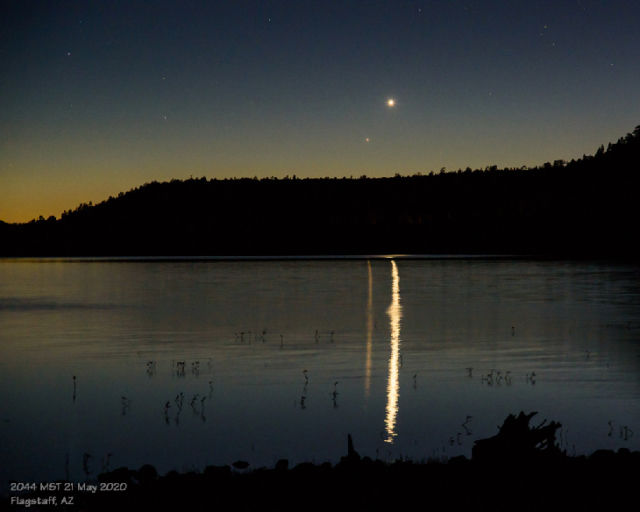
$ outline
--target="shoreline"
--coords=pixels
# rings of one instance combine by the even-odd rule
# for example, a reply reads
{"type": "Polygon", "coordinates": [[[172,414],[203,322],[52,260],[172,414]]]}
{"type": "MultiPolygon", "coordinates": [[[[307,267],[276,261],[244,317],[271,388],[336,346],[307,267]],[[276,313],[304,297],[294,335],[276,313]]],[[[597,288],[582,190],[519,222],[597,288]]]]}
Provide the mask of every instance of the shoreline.
{"type": "Polygon", "coordinates": [[[414,462],[409,460],[398,460],[390,463],[359,456],[350,442],[347,455],[334,465],[328,462],[320,464],[302,463],[290,468],[287,459],[282,459],[272,468],[261,467],[253,469],[244,460],[222,466],[208,466],[201,472],[169,472],[161,477],[151,464],[134,470],[123,467],[99,475],[97,480],[83,483],[57,481],[58,487],[49,482],[50,489],[30,493],[11,492],[1,500],[12,510],[24,508],[26,501],[20,503],[15,499],[31,500],[30,510],[50,510],[53,503],[64,510],[150,510],[171,507],[180,510],[213,510],[230,504],[236,509],[275,507],[280,510],[336,506],[359,507],[428,505],[450,510],[601,510],[624,504],[635,497],[635,483],[640,465],[640,451],[618,450],[597,450],[590,455],[570,456],[563,453],[538,450],[525,458],[495,455],[483,458],[459,456],[443,461],[414,462]]]}

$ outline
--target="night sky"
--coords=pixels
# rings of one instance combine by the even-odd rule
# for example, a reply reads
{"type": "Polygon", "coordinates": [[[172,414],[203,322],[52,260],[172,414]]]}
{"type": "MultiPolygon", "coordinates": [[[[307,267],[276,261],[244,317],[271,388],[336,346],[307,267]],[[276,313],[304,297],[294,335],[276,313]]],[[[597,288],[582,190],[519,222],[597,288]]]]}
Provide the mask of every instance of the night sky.
{"type": "Polygon", "coordinates": [[[0,220],[22,223],[40,215],[47,217],[89,201],[97,202],[150,181],[193,177],[383,176],[465,168],[532,166],[557,159],[579,158],[631,131],[640,123],[640,2],[636,0],[299,1],[2,1],[0,4],[0,220]]]}

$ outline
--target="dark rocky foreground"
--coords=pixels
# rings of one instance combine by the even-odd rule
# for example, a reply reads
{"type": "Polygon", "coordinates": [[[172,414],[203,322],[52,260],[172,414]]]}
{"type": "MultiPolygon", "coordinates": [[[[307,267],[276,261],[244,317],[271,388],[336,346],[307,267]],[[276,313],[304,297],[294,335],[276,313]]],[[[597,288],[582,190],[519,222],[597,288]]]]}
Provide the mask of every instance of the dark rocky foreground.
{"type": "MultiPolygon", "coordinates": [[[[355,450],[349,436],[347,453],[337,465],[303,463],[290,469],[286,460],[279,461],[275,468],[248,470],[247,464],[239,461],[232,466],[208,467],[201,473],[170,473],[160,477],[152,466],[146,465],[137,470],[121,468],[99,476],[99,484],[126,484],[126,492],[75,493],[74,510],[250,510],[366,509],[375,508],[438,510],[537,510],[633,510],[637,504],[637,479],[640,467],[640,453],[621,449],[617,452],[601,450],[589,456],[570,457],[560,451],[555,443],[555,431],[560,425],[554,422],[533,427],[528,425],[534,413],[516,416],[509,415],[496,436],[476,442],[471,460],[461,456],[444,462],[414,463],[401,460],[390,464],[360,456],[355,450]]],[[[30,510],[52,510],[50,506],[34,507],[30,510]]]]}
{"type": "Polygon", "coordinates": [[[444,510],[611,510],[637,501],[637,482],[640,466],[640,452],[597,452],[589,457],[556,457],[519,463],[479,463],[462,458],[443,463],[418,464],[410,462],[385,463],[367,458],[355,459],[345,458],[334,466],[327,463],[321,465],[301,464],[289,470],[284,462],[275,469],[260,469],[245,474],[236,472],[229,467],[207,467],[203,473],[178,474],[173,472],[158,478],[153,467],[145,466],[138,471],[120,469],[102,477],[104,481],[131,482],[130,492],[120,495],[102,495],[86,500],[84,510],[151,509],[167,505],[178,510],[216,510],[230,505],[235,509],[273,508],[277,510],[301,510],[319,507],[360,510],[374,506],[444,510]]]}

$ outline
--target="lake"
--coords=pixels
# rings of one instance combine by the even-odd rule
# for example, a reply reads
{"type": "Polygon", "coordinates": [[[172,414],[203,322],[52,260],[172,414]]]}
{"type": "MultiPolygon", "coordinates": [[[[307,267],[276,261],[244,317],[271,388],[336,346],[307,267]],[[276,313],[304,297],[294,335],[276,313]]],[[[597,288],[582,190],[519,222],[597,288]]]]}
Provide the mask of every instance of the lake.
{"type": "Polygon", "coordinates": [[[337,462],[347,449],[348,433],[360,454],[387,460],[406,458],[419,461],[471,454],[474,440],[493,435],[508,413],[538,411],[532,422],[561,421],[558,443],[570,454],[588,454],[599,448],[640,450],[640,268],[624,263],[535,261],[523,259],[371,257],[304,260],[122,260],[96,259],[0,260],[0,481],[48,481],[61,478],[84,482],[106,469],[152,463],[161,474],[247,460],[252,467],[273,466],[279,458],[297,462],[337,462]]]}

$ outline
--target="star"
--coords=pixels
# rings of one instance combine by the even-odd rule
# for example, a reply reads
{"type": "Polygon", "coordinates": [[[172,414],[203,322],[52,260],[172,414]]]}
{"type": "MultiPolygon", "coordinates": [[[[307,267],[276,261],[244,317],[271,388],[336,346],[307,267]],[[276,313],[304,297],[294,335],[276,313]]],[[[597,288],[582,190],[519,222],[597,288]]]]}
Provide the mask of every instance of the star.
{"type": "Polygon", "coordinates": [[[370,138],[368,137],[366,137],[365,140],[366,143],[369,143],[370,142],[370,138]]]}
{"type": "Polygon", "coordinates": [[[391,108],[393,108],[396,104],[396,100],[393,98],[388,98],[387,101],[387,106],[391,108]]]}

